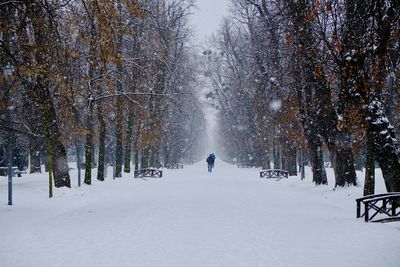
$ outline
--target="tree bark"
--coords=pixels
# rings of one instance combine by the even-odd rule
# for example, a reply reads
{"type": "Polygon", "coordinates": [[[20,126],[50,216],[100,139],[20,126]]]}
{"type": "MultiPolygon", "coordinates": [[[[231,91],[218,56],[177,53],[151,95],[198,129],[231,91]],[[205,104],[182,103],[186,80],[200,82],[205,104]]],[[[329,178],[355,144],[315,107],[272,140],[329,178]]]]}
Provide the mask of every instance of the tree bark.
{"type": "Polygon", "coordinates": [[[295,42],[292,67],[293,77],[298,80],[296,84],[297,99],[299,106],[300,119],[308,144],[307,143],[313,170],[313,180],[317,185],[326,184],[328,183],[324,166],[322,144],[320,136],[320,129],[322,122],[318,117],[319,109],[319,103],[322,99],[316,99],[315,95],[320,88],[320,83],[316,76],[316,51],[315,40],[311,26],[311,21],[307,18],[307,14],[310,14],[310,7],[308,3],[304,1],[288,1],[289,5],[289,9],[292,14],[292,21],[294,29],[295,42]]]}
{"type": "Polygon", "coordinates": [[[160,168],[161,167],[159,147],[155,145],[153,145],[151,150],[150,163],[150,167],[156,168],[160,168]]]}
{"type": "Polygon", "coordinates": [[[365,155],[365,151],[364,149],[360,149],[357,154],[356,154],[354,158],[355,162],[355,167],[356,171],[363,171],[364,165],[365,155]]]}
{"type": "Polygon", "coordinates": [[[99,133],[99,146],[98,167],[97,180],[104,181],[105,175],[105,147],[106,129],[106,125],[101,108],[101,103],[100,101],[97,105],[97,115],[100,126],[99,133]]]}
{"type": "Polygon", "coordinates": [[[262,152],[262,169],[271,169],[270,157],[270,153],[269,149],[263,149],[262,152]]]}
{"type": "Polygon", "coordinates": [[[297,153],[296,149],[286,145],[285,147],[285,151],[283,159],[284,159],[283,169],[289,172],[289,176],[297,176],[297,153]]]}
{"type": "Polygon", "coordinates": [[[301,167],[300,165],[301,180],[304,180],[305,178],[305,165],[306,163],[304,150],[301,150],[300,155],[300,161],[301,167]]]}
{"type": "Polygon", "coordinates": [[[38,140],[30,140],[30,148],[29,152],[30,160],[30,173],[41,173],[41,153],[40,155],[41,146],[42,145],[38,144],[38,140]]]}
{"type": "Polygon", "coordinates": [[[124,172],[126,173],[130,173],[131,165],[132,139],[134,123],[135,115],[133,111],[132,110],[129,116],[127,138],[125,148],[125,157],[124,172]]]}
{"type": "Polygon", "coordinates": [[[139,151],[137,146],[138,146],[137,142],[135,142],[134,147],[134,166],[135,170],[138,170],[139,168],[139,151]]]}
{"type": "Polygon", "coordinates": [[[149,148],[146,148],[142,150],[141,157],[141,164],[140,168],[142,169],[149,168],[149,148]]]}
{"type": "Polygon", "coordinates": [[[274,165],[274,169],[281,169],[282,167],[282,160],[280,148],[278,144],[277,145],[277,140],[275,140],[273,148],[274,165]]]}
{"type": "Polygon", "coordinates": [[[32,3],[27,9],[27,15],[31,18],[36,44],[38,48],[35,54],[36,63],[40,66],[46,66],[45,71],[36,77],[36,82],[30,90],[30,93],[41,108],[42,116],[47,129],[46,134],[47,138],[50,139],[52,151],[52,155],[54,178],[54,183],[56,187],[71,187],[69,172],[67,161],[67,153],[64,145],[61,141],[61,135],[58,126],[56,111],[52,99],[49,82],[50,78],[48,77],[49,67],[47,62],[47,58],[52,56],[49,50],[49,43],[50,37],[45,35],[43,28],[48,26],[48,21],[46,21],[47,14],[38,3],[32,3]]]}
{"type": "Polygon", "coordinates": [[[43,116],[47,125],[47,138],[50,139],[52,152],[52,161],[53,165],[52,168],[54,175],[54,183],[55,187],[71,187],[69,172],[67,161],[67,153],[64,145],[61,141],[61,135],[57,124],[55,108],[50,98],[50,93],[45,87],[41,86],[41,82],[39,77],[36,85],[38,89],[42,105],[43,116]]]}
{"type": "Polygon", "coordinates": [[[357,186],[357,178],[354,165],[354,160],[351,148],[350,141],[350,137],[346,135],[341,137],[340,134],[337,137],[337,144],[332,152],[333,154],[333,165],[335,173],[335,187],[340,186],[342,187],[347,185],[352,185],[357,186]]]}
{"type": "Polygon", "coordinates": [[[305,30],[299,29],[299,33],[302,39],[300,42],[306,51],[299,53],[304,57],[303,64],[303,71],[305,72],[306,86],[304,90],[306,95],[306,102],[313,102],[304,104],[311,107],[306,110],[311,110],[307,115],[311,120],[316,132],[323,136],[333,159],[333,166],[335,174],[335,186],[356,185],[356,173],[354,167],[354,162],[350,140],[350,134],[346,129],[338,130],[338,125],[337,115],[332,100],[332,92],[326,80],[326,76],[320,62],[318,62],[319,54],[318,43],[317,39],[313,36],[313,32],[311,22],[306,16],[306,11],[310,12],[310,6],[303,1],[296,4],[297,21],[299,25],[303,25],[305,30]]]}
{"type": "Polygon", "coordinates": [[[91,184],[93,157],[92,159],[93,141],[93,115],[92,117],[93,110],[92,112],[93,106],[92,108],[93,103],[89,103],[88,114],[87,122],[86,124],[88,129],[87,130],[85,146],[85,176],[84,183],[89,185],[91,184]]]}
{"type": "Polygon", "coordinates": [[[385,182],[386,188],[388,192],[400,192],[400,150],[393,126],[391,126],[384,113],[383,105],[379,100],[371,101],[369,108],[368,126],[370,130],[373,150],[376,160],[381,168],[385,182]]]}
{"type": "Polygon", "coordinates": [[[364,188],[363,192],[364,196],[371,195],[375,193],[375,159],[373,145],[373,141],[370,130],[367,130],[367,149],[366,166],[365,179],[364,188]]]}
{"type": "Polygon", "coordinates": [[[123,139],[122,141],[123,135],[123,116],[122,103],[122,99],[118,98],[117,100],[117,104],[116,125],[116,162],[115,173],[115,177],[122,177],[123,147],[123,139]]]}
{"type": "MultiPolygon", "coordinates": [[[[51,139],[49,138],[47,138],[47,155],[49,166],[49,198],[52,198],[53,196],[53,179],[52,175],[53,169],[52,152],[52,146],[51,139]]],[[[46,125],[47,127],[47,124],[46,125]]]]}
{"type": "Polygon", "coordinates": [[[308,144],[310,156],[311,164],[312,162],[313,176],[313,181],[314,181],[316,185],[326,185],[328,184],[327,177],[325,170],[323,156],[322,143],[318,135],[311,135],[308,139],[308,144]]]}
{"type": "MultiPolygon", "coordinates": [[[[121,97],[118,97],[116,101],[116,115],[115,120],[116,118],[116,158],[115,173],[115,177],[122,177],[123,153],[123,102],[121,97]]],[[[118,52],[122,59],[123,32],[122,34],[122,23],[120,20],[120,28],[117,34],[117,46],[118,52]]],[[[119,75],[122,76],[123,70],[123,64],[121,60],[117,64],[117,70],[119,75]]],[[[123,91],[123,85],[120,79],[117,82],[117,91],[122,94],[123,91]]],[[[117,0],[117,8],[119,13],[122,14],[122,5],[120,0],[117,0]]]]}
{"type": "MultiPolygon", "coordinates": [[[[381,94],[386,85],[388,64],[388,48],[391,42],[396,42],[393,38],[393,27],[398,21],[398,2],[372,1],[353,1],[347,0],[345,4],[345,26],[343,36],[342,55],[351,55],[351,57],[342,59],[341,74],[340,102],[347,106],[340,108],[345,111],[348,106],[354,106],[361,116],[365,116],[367,127],[372,140],[373,152],[376,160],[380,165],[388,192],[400,191],[400,155],[399,144],[394,131],[387,117],[383,106],[381,94]],[[371,44],[371,40],[364,37],[367,35],[374,36],[373,45],[377,48],[372,51],[364,48],[371,44]],[[365,21],[365,17],[371,18],[365,21]]],[[[348,114],[346,121],[352,120],[348,114]]]]}
{"type": "Polygon", "coordinates": [[[140,165],[139,158],[139,144],[140,130],[141,126],[139,122],[137,129],[136,136],[136,138],[135,136],[133,151],[134,149],[134,162],[135,170],[138,170],[139,168],[139,163],[140,165]]]}
{"type": "Polygon", "coordinates": [[[148,167],[152,168],[153,166],[154,168],[154,147],[151,145],[149,149],[148,156],[148,167]]]}

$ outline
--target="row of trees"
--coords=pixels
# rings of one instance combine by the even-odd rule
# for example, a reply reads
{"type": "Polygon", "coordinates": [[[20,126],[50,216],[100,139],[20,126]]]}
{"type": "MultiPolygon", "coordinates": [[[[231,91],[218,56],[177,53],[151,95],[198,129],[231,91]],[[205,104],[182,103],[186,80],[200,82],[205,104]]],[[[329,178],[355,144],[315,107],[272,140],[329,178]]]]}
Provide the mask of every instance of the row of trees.
{"type": "Polygon", "coordinates": [[[232,0],[233,9],[230,17],[225,20],[217,34],[211,40],[210,49],[204,52],[204,61],[208,64],[205,71],[214,89],[209,95],[219,111],[221,141],[226,159],[252,163],[269,169],[271,160],[276,167],[288,169],[292,175],[296,175],[296,157],[304,162],[303,151],[307,154],[313,168],[315,184],[328,184],[324,166],[324,154],[329,153],[336,179],[335,186],[356,185],[355,163],[359,163],[361,156],[366,155],[366,194],[373,193],[374,162],[379,162],[388,191],[400,191],[400,149],[396,131],[399,135],[400,57],[400,5],[398,1],[349,0],[341,1],[319,0],[311,1],[232,0]]]}
{"type": "Polygon", "coordinates": [[[1,76],[1,97],[2,101],[0,131],[0,146],[7,144],[11,133],[15,153],[19,151],[30,151],[30,173],[40,171],[41,162],[46,161],[50,171],[54,175],[55,187],[71,186],[69,173],[68,158],[72,156],[80,161],[80,156],[84,154],[86,184],[92,184],[92,167],[96,164],[98,168],[97,179],[104,180],[106,164],[115,164],[115,177],[121,177],[123,171],[131,172],[131,163],[136,167],[155,167],[184,160],[193,162],[203,153],[201,144],[204,140],[205,122],[196,91],[199,86],[194,54],[189,45],[191,33],[188,18],[193,7],[192,0],[81,0],[67,1],[43,0],[27,1],[17,0],[0,2],[0,68],[10,64],[16,69],[11,77],[1,76]],[[10,107],[14,107],[12,122],[10,127],[6,116],[10,107]]]}

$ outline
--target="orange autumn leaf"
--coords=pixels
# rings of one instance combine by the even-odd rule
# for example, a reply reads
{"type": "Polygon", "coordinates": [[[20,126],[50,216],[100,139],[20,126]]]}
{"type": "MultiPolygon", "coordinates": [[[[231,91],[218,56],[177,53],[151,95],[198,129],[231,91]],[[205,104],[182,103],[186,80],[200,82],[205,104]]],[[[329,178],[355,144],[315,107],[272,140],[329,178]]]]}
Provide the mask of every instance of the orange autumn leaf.
{"type": "Polygon", "coordinates": [[[319,66],[317,66],[315,72],[316,75],[319,79],[322,75],[322,68],[319,66]]]}

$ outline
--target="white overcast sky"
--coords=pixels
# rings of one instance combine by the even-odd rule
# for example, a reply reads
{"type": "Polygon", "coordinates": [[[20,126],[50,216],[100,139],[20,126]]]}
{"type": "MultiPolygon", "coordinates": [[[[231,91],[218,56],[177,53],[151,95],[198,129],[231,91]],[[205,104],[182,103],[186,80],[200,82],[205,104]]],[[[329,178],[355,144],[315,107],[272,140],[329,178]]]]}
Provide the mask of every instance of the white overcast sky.
{"type": "Polygon", "coordinates": [[[194,12],[195,13],[192,18],[192,23],[194,27],[195,25],[198,40],[201,41],[207,36],[216,31],[221,23],[223,17],[227,15],[229,10],[230,0],[196,0],[196,6],[199,7],[195,9],[194,12]]]}
{"type": "MultiPolygon", "coordinates": [[[[217,30],[221,24],[223,17],[227,16],[228,14],[230,4],[230,0],[196,0],[196,4],[197,8],[194,11],[194,15],[192,16],[191,23],[195,28],[197,37],[195,41],[200,46],[204,44],[205,38],[209,36],[217,30]]],[[[215,152],[218,154],[217,145],[215,142],[215,138],[216,124],[216,110],[209,105],[204,102],[206,104],[203,106],[206,116],[207,126],[207,130],[209,138],[207,142],[207,146],[208,153],[215,152]]],[[[204,89],[207,91],[206,86],[204,89]]]]}

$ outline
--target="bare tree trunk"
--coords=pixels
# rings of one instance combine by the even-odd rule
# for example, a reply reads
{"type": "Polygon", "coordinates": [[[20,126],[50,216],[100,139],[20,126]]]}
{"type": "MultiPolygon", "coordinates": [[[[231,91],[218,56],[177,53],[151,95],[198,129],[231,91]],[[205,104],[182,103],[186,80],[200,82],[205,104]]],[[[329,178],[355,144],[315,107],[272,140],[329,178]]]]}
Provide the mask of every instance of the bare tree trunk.
{"type": "Polygon", "coordinates": [[[47,149],[47,144],[45,148],[42,148],[41,153],[41,161],[44,165],[45,172],[48,172],[48,164],[47,149]]]}
{"type": "Polygon", "coordinates": [[[122,99],[118,98],[117,100],[116,129],[116,162],[115,173],[115,177],[122,177],[123,147],[123,139],[122,141],[123,135],[123,114],[122,103],[122,99]]]}
{"type": "Polygon", "coordinates": [[[42,145],[38,144],[38,140],[30,140],[30,148],[29,152],[30,160],[30,173],[41,173],[41,153],[40,155],[41,146],[42,145]]]}
{"type": "Polygon", "coordinates": [[[86,124],[88,128],[87,130],[85,146],[85,176],[84,183],[89,185],[91,184],[93,157],[92,159],[93,141],[93,117],[92,115],[93,111],[92,112],[93,106],[92,108],[93,103],[89,103],[88,114],[87,122],[86,124]]]}
{"type": "MultiPolygon", "coordinates": [[[[123,153],[123,113],[123,102],[121,97],[118,97],[116,101],[116,118],[115,116],[116,122],[116,158],[115,173],[115,177],[122,177],[123,153]]],[[[117,34],[118,50],[120,55],[122,55],[122,45],[123,39],[122,26],[122,22],[119,23],[121,27],[117,34]]],[[[123,72],[123,64],[121,60],[117,65],[117,69],[120,76],[123,72]]],[[[123,93],[123,85],[120,79],[117,83],[117,89],[119,93],[123,93]]],[[[118,11],[121,15],[122,11],[122,5],[120,0],[117,0],[117,7],[118,11]]]]}
{"type": "Polygon", "coordinates": [[[313,180],[317,185],[326,184],[328,183],[324,166],[322,144],[319,131],[322,126],[322,121],[318,118],[320,99],[316,99],[315,93],[320,89],[320,83],[316,77],[316,54],[315,39],[307,14],[311,11],[308,2],[302,1],[287,1],[289,5],[289,9],[292,15],[291,19],[294,27],[295,44],[296,44],[293,56],[292,70],[294,79],[298,79],[296,87],[297,99],[299,106],[300,119],[307,139],[310,158],[312,164],[313,176],[313,180]]]}
{"type": "Polygon", "coordinates": [[[161,166],[160,157],[160,150],[159,146],[155,145],[153,145],[152,150],[152,163],[151,167],[158,168],[162,167],[161,166]]]}
{"type": "Polygon", "coordinates": [[[376,160],[381,168],[385,182],[386,187],[388,192],[400,192],[400,151],[393,127],[391,126],[384,113],[383,107],[380,101],[377,100],[372,102],[369,108],[369,118],[368,122],[371,133],[372,144],[373,150],[376,160]]]}
{"type": "Polygon", "coordinates": [[[138,170],[139,168],[139,155],[140,151],[139,148],[139,144],[140,130],[141,126],[139,122],[137,129],[136,136],[134,142],[134,149],[133,147],[134,153],[134,162],[135,170],[138,170]]]}
{"type": "Polygon", "coordinates": [[[48,125],[47,134],[47,138],[49,138],[51,142],[52,156],[52,161],[53,165],[52,168],[54,175],[54,181],[55,187],[71,187],[69,172],[67,161],[67,153],[64,145],[61,141],[61,135],[57,124],[56,117],[56,113],[52,102],[50,98],[50,93],[44,87],[40,86],[41,82],[39,80],[37,84],[41,88],[42,92],[41,96],[43,108],[42,112],[46,122],[44,122],[48,125]]]}
{"type": "Polygon", "coordinates": [[[105,123],[101,108],[101,102],[97,104],[97,115],[100,126],[99,133],[99,146],[98,167],[97,180],[104,181],[105,175],[105,148],[106,128],[106,123],[105,123]]]}
{"type": "MultiPolygon", "coordinates": [[[[42,115],[47,129],[46,133],[47,137],[51,142],[53,167],[55,186],[58,187],[71,187],[69,172],[67,161],[67,153],[64,145],[61,141],[61,135],[59,130],[55,107],[54,106],[50,89],[48,73],[46,69],[43,75],[39,75],[36,79],[36,82],[29,92],[31,94],[41,108],[42,115]]],[[[37,3],[32,3],[29,7],[27,11],[28,16],[31,18],[36,44],[38,48],[35,54],[36,63],[40,66],[46,66],[48,57],[51,56],[48,43],[50,37],[46,36],[46,32],[42,28],[49,25],[47,20],[46,22],[46,15],[41,6],[37,3]]],[[[48,31],[47,34],[51,34],[48,31]]]]}
{"type": "Polygon", "coordinates": [[[148,156],[148,166],[151,168],[155,167],[154,166],[154,148],[152,144],[149,149],[148,156]]]}
{"type": "Polygon", "coordinates": [[[364,188],[363,192],[364,196],[369,195],[371,195],[375,193],[375,159],[373,146],[373,142],[370,130],[367,130],[367,149],[366,166],[365,179],[364,188]]]}
{"type": "Polygon", "coordinates": [[[270,158],[270,153],[269,149],[263,149],[262,152],[262,169],[271,169],[270,158]]]}
{"type": "Polygon", "coordinates": [[[149,148],[146,148],[142,150],[141,157],[141,169],[149,168],[149,148]]]}
{"type": "Polygon", "coordinates": [[[138,170],[139,168],[139,148],[138,150],[137,145],[138,147],[137,142],[135,142],[134,147],[134,166],[135,170],[138,170]]]}
{"type": "Polygon", "coordinates": [[[342,187],[346,185],[352,185],[357,186],[357,179],[355,170],[354,165],[354,161],[350,142],[350,138],[348,135],[340,136],[340,133],[337,137],[337,140],[341,140],[336,142],[338,145],[335,146],[335,150],[333,152],[333,165],[335,173],[335,187],[340,186],[342,187]]]}
{"type": "MultiPolygon", "coordinates": [[[[398,13],[399,3],[380,1],[351,1],[345,1],[345,26],[343,36],[343,54],[352,55],[351,60],[344,59],[342,65],[340,99],[346,106],[342,108],[344,111],[347,106],[352,105],[359,109],[360,114],[365,116],[373,148],[373,152],[375,159],[380,165],[388,192],[400,191],[400,155],[399,144],[392,126],[386,116],[385,110],[383,106],[381,93],[386,85],[388,65],[388,48],[392,42],[396,42],[393,38],[393,27],[398,21],[398,13]],[[365,39],[365,35],[374,35],[374,46],[377,48],[372,52],[368,51],[365,47],[370,44],[370,40],[365,39]],[[365,16],[371,18],[371,20],[365,20],[365,16]],[[370,21],[374,21],[373,25],[370,21]]],[[[345,118],[349,121],[352,118],[345,118]]]]}
{"type": "Polygon", "coordinates": [[[283,169],[288,171],[289,172],[289,176],[297,176],[297,154],[296,149],[291,147],[287,145],[285,145],[283,160],[284,159],[283,169]]]}
{"type": "Polygon", "coordinates": [[[124,172],[126,173],[130,173],[131,162],[132,140],[133,131],[135,115],[133,111],[132,111],[129,116],[128,127],[127,138],[125,148],[125,157],[124,172]]]}
{"type": "Polygon", "coordinates": [[[355,163],[355,167],[356,171],[363,171],[364,165],[365,150],[364,149],[360,149],[356,155],[355,155],[354,159],[355,163]]]}
{"type": "Polygon", "coordinates": [[[301,166],[300,170],[301,176],[301,180],[304,180],[305,178],[305,165],[306,163],[304,150],[301,150],[300,161],[301,166]]]}
{"type": "MultiPolygon", "coordinates": [[[[52,154],[52,148],[51,139],[49,138],[47,138],[47,155],[49,166],[49,198],[52,198],[53,196],[53,177],[52,173],[53,171],[52,154]]],[[[47,124],[46,125],[47,127],[47,124]]]]}
{"type": "Polygon", "coordinates": [[[316,185],[324,185],[328,184],[327,177],[325,170],[323,158],[322,142],[319,139],[318,135],[312,135],[309,139],[308,137],[308,142],[311,164],[312,162],[313,177],[313,181],[314,181],[316,185]]]}
{"type": "Polygon", "coordinates": [[[282,159],[280,146],[276,143],[278,143],[276,139],[274,142],[273,149],[274,165],[274,169],[281,169],[282,167],[282,159]]]}

